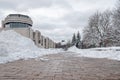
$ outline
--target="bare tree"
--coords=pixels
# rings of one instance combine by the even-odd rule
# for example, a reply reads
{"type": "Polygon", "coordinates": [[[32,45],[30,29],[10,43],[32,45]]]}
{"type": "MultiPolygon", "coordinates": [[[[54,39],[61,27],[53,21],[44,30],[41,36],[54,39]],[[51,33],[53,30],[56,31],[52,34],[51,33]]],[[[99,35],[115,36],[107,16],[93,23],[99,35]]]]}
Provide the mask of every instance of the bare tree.
{"type": "Polygon", "coordinates": [[[108,46],[106,45],[112,42],[111,39],[112,41],[112,15],[111,11],[108,11],[108,10],[104,12],[100,15],[99,24],[98,23],[99,26],[97,28],[100,38],[99,36],[100,43],[100,46],[103,47],[108,46]]]}
{"type": "Polygon", "coordinates": [[[83,36],[84,45],[86,42],[88,46],[89,43],[89,46],[94,46],[92,47],[98,46],[102,46],[100,47],[106,46],[108,41],[109,41],[110,32],[111,24],[111,19],[112,15],[110,11],[106,11],[102,13],[98,12],[97,12],[89,18],[89,22],[87,27],[84,31],[84,38],[83,36]]]}
{"type": "Polygon", "coordinates": [[[118,0],[118,4],[116,5],[116,9],[114,10],[113,17],[113,26],[114,34],[113,32],[114,38],[114,45],[119,46],[120,46],[120,0],[118,0]]]}

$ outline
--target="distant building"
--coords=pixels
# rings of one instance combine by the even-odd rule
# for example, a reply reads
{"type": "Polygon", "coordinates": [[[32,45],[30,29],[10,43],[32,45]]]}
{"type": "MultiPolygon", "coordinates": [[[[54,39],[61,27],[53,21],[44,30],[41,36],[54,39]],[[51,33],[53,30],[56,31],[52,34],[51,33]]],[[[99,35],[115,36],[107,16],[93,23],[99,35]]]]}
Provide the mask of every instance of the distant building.
{"type": "Polygon", "coordinates": [[[5,18],[6,19],[2,21],[2,30],[13,30],[17,32],[18,33],[19,33],[24,36],[33,40],[35,44],[39,47],[48,48],[55,48],[55,42],[48,38],[45,38],[42,34],[41,36],[41,32],[37,31],[39,30],[33,31],[31,28],[33,24],[33,22],[29,16],[20,14],[11,14],[9,15],[5,18]],[[49,45],[50,44],[52,45],[49,45]]]}
{"type": "Polygon", "coordinates": [[[68,43],[64,40],[60,41],[62,42],[56,43],[56,48],[66,48],[67,44],[68,43]]]}
{"type": "Polygon", "coordinates": [[[26,15],[16,14],[11,14],[7,16],[3,22],[2,20],[2,26],[5,28],[27,28],[32,27],[33,22],[32,21],[30,17],[26,15]]]}

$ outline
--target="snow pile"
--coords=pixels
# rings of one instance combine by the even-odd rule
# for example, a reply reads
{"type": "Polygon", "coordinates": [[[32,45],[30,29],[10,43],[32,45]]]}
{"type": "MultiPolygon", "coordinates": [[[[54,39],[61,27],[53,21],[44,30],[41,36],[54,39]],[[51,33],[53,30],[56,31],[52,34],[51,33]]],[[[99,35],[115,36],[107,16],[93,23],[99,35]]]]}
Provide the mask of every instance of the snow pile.
{"type": "Polygon", "coordinates": [[[16,60],[23,59],[34,58],[39,57],[43,55],[57,53],[58,53],[62,50],[48,49],[41,49],[35,46],[34,42],[30,39],[22,36],[14,31],[10,30],[6,31],[4,31],[0,32],[0,63],[4,63],[9,62],[16,60]]]}
{"type": "Polygon", "coordinates": [[[74,52],[79,54],[77,55],[81,57],[85,57],[98,58],[104,58],[116,60],[120,60],[120,50],[119,52],[120,48],[120,47],[114,47],[104,48],[100,48],[86,49],[79,49],[75,47],[73,47],[69,48],[68,52],[69,51],[74,52]]]}
{"type": "Polygon", "coordinates": [[[111,50],[120,51],[120,47],[104,47],[100,48],[92,48],[92,50],[102,51],[106,51],[111,50]]]}
{"type": "Polygon", "coordinates": [[[78,53],[80,52],[80,49],[79,49],[75,46],[71,47],[68,49],[68,51],[78,53]]]}
{"type": "Polygon", "coordinates": [[[67,43],[68,42],[65,41],[61,42],[61,45],[66,45],[67,43]]]}

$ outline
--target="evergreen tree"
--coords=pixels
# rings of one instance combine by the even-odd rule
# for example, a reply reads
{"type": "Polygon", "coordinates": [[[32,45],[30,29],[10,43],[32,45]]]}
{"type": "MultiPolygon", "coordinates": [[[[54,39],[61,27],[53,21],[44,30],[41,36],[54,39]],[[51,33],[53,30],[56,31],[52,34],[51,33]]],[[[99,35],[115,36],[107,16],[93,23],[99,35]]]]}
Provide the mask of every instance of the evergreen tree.
{"type": "Polygon", "coordinates": [[[79,32],[78,30],[77,37],[77,43],[80,42],[81,37],[79,32]]]}
{"type": "Polygon", "coordinates": [[[82,44],[81,46],[81,37],[79,32],[78,30],[76,42],[76,46],[77,48],[81,48],[82,44]]]}
{"type": "Polygon", "coordinates": [[[72,39],[72,45],[75,45],[76,43],[76,36],[74,32],[72,39]]]}

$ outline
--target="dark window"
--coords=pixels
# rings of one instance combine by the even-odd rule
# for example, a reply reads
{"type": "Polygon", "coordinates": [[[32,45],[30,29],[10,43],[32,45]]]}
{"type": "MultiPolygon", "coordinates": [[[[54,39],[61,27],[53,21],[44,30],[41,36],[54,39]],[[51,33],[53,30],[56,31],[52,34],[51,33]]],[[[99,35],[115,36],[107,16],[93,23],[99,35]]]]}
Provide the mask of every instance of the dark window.
{"type": "Polygon", "coordinates": [[[46,38],[44,43],[45,45],[46,48],[46,38]]]}
{"type": "Polygon", "coordinates": [[[33,32],[33,39],[35,39],[35,32],[33,32]]]}
{"type": "Polygon", "coordinates": [[[40,39],[39,41],[39,45],[41,43],[40,39]]]}
{"type": "Polygon", "coordinates": [[[30,26],[32,25],[30,25],[25,23],[15,22],[10,22],[12,23],[8,23],[6,24],[10,24],[10,28],[26,28],[30,26]]]}

